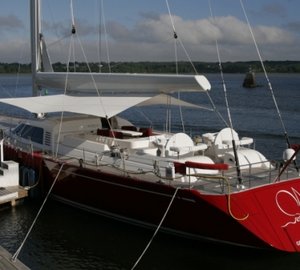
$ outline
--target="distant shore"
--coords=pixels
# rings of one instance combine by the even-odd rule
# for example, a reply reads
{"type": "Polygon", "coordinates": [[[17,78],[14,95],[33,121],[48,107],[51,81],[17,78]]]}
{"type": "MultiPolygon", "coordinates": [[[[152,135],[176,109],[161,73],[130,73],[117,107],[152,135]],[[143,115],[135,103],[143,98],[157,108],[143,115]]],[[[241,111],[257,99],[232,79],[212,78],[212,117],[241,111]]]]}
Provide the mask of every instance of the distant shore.
{"type": "MultiPolygon", "coordinates": [[[[89,67],[86,63],[80,62],[71,63],[69,67],[69,71],[86,72],[90,70],[94,72],[108,72],[110,67],[112,72],[139,73],[176,73],[176,69],[178,68],[178,72],[182,74],[191,74],[195,73],[193,68],[189,62],[178,62],[177,68],[174,62],[146,62],[111,62],[109,66],[107,63],[89,63],[89,67]]],[[[268,73],[300,73],[300,61],[265,61],[264,64],[268,73]]],[[[246,73],[251,67],[251,70],[257,73],[263,72],[260,62],[256,61],[248,61],[244,62],[226,62],[222,63],[223,72],[228,73],[246,73]]],[[[31,73],[31,64],[7,63],[0,63],[0,73],[31,73]]],[[[198,73],[214,73],[219,72],[219,65],[215,62],[192,62],[198,73]]],[[[56,62],[52,65],[54,70],[60,72],[66,71],[67,67],[65,63],[56,62]]]]}

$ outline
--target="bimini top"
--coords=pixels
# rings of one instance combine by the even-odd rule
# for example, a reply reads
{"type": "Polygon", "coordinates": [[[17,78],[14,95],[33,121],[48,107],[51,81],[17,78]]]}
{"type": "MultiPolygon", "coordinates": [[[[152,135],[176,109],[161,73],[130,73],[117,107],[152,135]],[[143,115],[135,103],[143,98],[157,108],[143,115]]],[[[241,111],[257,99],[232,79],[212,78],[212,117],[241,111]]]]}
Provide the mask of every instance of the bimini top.
{"type": "Polygon", "coordinates": [[[196,108],[209,109],[204,107],[196,105],[170,97],[166,97],[166,95],[159,95],[154,97],[118,96],[103,96],[99,97],[91,96],[73,96],[61,94],[61,95],[38,96],[34,97],[10,98],[4,99],[0,99],[1,102],[21,108],[36,114],[56,112],[71,112],[80,114],[91,115],[102,117],[107,117],[109,118],[118,114],[134,106],[143,106],[159,104],[166,104],[166,100],[169,99],[169,105],[177,105],[196,108]]]}
{"type": "Polygon", "coordinates": [[[60,95],[39,96],[33,97],[11,98],[4,99],[0,99],[0,103],[1,102],[15,106],[37,114],[43,113],[60,112],[70,112],[89,115],[93,115],[101,117],[107,117],[109,118],[129,108],[152,97],[134,97],[130,96],[116,97],[100,97],[90,96],[86,97],[80,96],[71,96],[62,94],[60,95]]]}

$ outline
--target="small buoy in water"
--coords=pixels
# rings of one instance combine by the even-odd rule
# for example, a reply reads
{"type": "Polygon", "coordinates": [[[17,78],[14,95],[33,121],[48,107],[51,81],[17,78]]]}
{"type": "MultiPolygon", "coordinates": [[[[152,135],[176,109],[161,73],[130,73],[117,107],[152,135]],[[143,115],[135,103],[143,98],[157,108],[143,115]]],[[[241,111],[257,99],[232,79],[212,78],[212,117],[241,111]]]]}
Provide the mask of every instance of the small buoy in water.
{"type": "MultiPolygon", "coordinates": [[[[296,151],[291,148],[287,148],[289,149],[285,149],[283,153],[283,159],[285,162],[291,159],[295,152],[296,151]]],[[[293,159],[294,160],[296,159],[296,155],[293,159]]]]}

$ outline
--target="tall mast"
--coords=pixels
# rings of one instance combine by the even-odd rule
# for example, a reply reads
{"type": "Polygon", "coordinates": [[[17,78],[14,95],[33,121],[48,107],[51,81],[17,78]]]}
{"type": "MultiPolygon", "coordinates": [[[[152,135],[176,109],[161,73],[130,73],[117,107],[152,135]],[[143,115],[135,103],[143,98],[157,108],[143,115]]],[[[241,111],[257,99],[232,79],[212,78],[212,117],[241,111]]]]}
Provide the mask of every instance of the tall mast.
{"type": "Polygon", "coordinates": [[[36,83],[36,75],[37,71],[39,71],[41,67],[41,53],[39,44],[40,42],[40,0],[30,0],[30,7],[31,29],[31,61],[32,69],[31,67],[32,73],[32,95],[35,96],[38,94],[38,87],[36,83]]]}

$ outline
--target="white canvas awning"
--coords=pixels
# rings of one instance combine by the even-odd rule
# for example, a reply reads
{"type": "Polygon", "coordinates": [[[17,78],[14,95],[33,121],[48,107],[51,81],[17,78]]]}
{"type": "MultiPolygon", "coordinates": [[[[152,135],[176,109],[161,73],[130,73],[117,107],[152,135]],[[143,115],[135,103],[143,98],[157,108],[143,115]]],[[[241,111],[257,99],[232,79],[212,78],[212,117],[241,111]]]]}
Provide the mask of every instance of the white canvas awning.
{"type": "Polygon", "coordinates": [[[160,105],[167,105],[178,106],[187,107],[191,108],[208,110],[212,111],[213,109],[205,106],[193,104],[170,96],[165,94],[159,94],[161,95],[157,95],[138,104],[137,105],[137,106],[141,106],[160,105]]]}
{"type": "Polygon", "coordinates": [[[167,95],[161,94],[153,97],[151,96],[138,97],[134,96],[104,96],[100,97],[90,96],[86,97],[80,96],[71,96],[62,94],[60,95],[39,96],[33,97],[8,98],[0,99],[0,102],[21,108],[33,113],[40,114],[40,113],[63,112],[70,112],[109,118],[122,112],[134,106],[145,106],[161,104],[162,105],[169,105],[182,106],[194,108],[212,110],[209,108],[186,102],[167,95]]]}
{"type": "Polygon", "coordinates": [[[152,97],[134,97],[130,96],[114,97],[111,96],[107,97],[94,97],[70,96],[61,94],[63,95],[56,95],[42,96],[32,97],[14,98],[0,99],[0,103],[1,102],[22,108],[36,114],[42,113],[59,112],[63,111],[77,113],[82,114],[93,115],[101,117],[107,117],[109,118],[120,113],[125,110],[137,104],[147,100],[152,97]]]}

